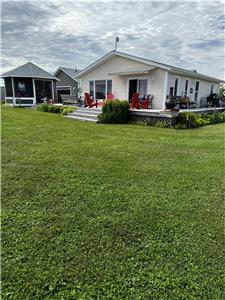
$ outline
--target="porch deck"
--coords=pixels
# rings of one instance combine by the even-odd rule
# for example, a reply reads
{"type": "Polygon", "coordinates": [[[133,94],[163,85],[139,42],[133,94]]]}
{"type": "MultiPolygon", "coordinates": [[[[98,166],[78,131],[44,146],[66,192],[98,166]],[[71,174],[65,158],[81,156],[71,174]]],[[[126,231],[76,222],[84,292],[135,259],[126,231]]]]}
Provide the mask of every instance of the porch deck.
{"type": "Polygon", "coordinates": [[[175,125],[177,122],[178,117],[180,113],[184,112],[188,112],[204,114],[211,114],[215,112],[215,111],[220,112],[225,111],[225,107],[215,107],[213,108],[199,108],[181,109],[177,111],[164,110],[148,109],[130,109],[130,118],[132,122],[150,122],[155,123],[160,121],[164,121],[170,125],[175,125]]]}

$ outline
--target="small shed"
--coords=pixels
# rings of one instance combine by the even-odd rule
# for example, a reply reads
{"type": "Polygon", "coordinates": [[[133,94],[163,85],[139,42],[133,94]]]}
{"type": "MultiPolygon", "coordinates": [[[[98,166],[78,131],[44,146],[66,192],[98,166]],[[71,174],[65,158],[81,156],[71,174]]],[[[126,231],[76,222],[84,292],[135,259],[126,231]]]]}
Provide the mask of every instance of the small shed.
{"type": "Polygon", "coordinates": [[[62,97],[65,96],[69,99],[75,98],[78,99],[79,81],[79,80],[75,78],[79,71],[75,68],[62,67],[58,67],[54,74],[60,81],[57,82],[56,85],[57,92],[58,102],[62,102],[62,97]]]}
{"type": "Polygon", "coordinates": [[[5,82],[5,99],[6,103],[11,104],[15,106],[32,106],[42,102],[47,99],[47,100],[52,99],[55,101],[57,100],[56,89],[56,83],[59,79],[54,76],[31,62],[25,64],[7,72],[1,75],[5,82]]]}

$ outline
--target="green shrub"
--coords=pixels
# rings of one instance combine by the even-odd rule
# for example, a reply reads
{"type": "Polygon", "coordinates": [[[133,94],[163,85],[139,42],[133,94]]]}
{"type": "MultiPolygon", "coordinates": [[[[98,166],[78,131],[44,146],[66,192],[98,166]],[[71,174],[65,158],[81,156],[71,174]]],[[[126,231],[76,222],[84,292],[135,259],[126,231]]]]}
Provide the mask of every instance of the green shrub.
{"type": "Polygon", "coordinates": [[[163,128],[167,128],[171,127],[166,121],[162,120],[163,121],[157,121],[154,125],[154,127],[163,128]]]}
{"type": "Polygon", "coordinates": [[[207,126],[209,124],[214,124],[214,115],[210,114],[202,114],[201,118],[204,120],[208,122],[207,126]]]}
{"type": "Polygon", "coordinates": [[[224,114],[219,112],[216,112],[213,114],[214,118],[214,123],[220,123],[225,121],[224,118],[225,115],[224,114]]]}
{"type": "Polygon", "coordinates": [[[181,129],[182,130],[187,129],[187,125],[185,124],[179,123],[175,125],[174,128],[177,129],[181,129]]]}
{"type": "Polygon", "coordinates": [[[225,122],[225,112],[215,112],[212,114],[196,114],[194,113],[188,112],[186,113],[181,113],[179,116],[178,124],[174,127],[177,129],[193,128],[202,126],[206,126],[206,125],[218,123],[225,122]]]}
{"type": "Polygon", "coordinates": [[[38,105],[37,108],[38,111],[46,112],[57,113],[62,113],[64,108],[63,106],[58,106],[46,104],[40,104],[42,105],[38,105]]]}
{"type": "Polygon", "coordinates": [[[47,112],[48,112],[48,106],[50,105],[46,104],[40,104],[42,105],[38,105],[37,108],[38,111],[47,112]]]}
{"type": "Polygon", "coordinates": [[[117,123],[117,124],[121,123],[125,123],[128,121],[129,113],[129,102],[125,100],[121,101],[117,99],[113,101],[110,100],[105,102],[105,103],[102,108],[102,112],[98,117],[99,122],[102,123],[117,123]]]}
{"type": "Polygon", "coordinates": [[[177,123],[184,124],[185,124],[187,128],[194,128],[207,125],[212,124],[213,120],[212,119],[208,114],[207,117],[200,114],[193,113],[189,112],[185,113],[181,113],[179,116],[179,122],[177,123]]]}
{"type": "Polygon", "coordinates": [[[67,115],[68,113],[72,113],[75,109],[71,107],[64,107],[62,113],[63,115],[67,115]]]}
{"type": "Polygon", "coordinates": [[[200,114],[196,114],[191,112],[183,112],[185,113],[180,113],[178,123],[183,124],[185,124],[187,128],[194,128],[198,126],[198,124],[196,124],[197,119],[201,118],[201,115],[200,114]]]}

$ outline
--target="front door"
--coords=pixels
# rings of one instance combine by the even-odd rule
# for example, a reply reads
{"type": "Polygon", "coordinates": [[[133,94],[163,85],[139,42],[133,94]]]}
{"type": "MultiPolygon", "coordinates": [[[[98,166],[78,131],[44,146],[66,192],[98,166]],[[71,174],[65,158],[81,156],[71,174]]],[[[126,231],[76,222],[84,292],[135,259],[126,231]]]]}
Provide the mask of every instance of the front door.
{"type": "Polygon", "coordinates": [[[132,98],[132,95],[135,93],[137,93],[138,87],[138,80],[136,79],[131,79],[133,80],[129,80],[129,100],[133,99],[132,98]]]}

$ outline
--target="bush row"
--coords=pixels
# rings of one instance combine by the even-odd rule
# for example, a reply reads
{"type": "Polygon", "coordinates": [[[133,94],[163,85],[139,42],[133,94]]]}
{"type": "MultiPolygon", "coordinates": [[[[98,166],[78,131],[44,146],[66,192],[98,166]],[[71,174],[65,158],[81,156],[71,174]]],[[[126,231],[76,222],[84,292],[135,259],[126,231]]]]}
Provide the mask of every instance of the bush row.
{"type": "Polygon", "coordinates": [[[189,112],[185,113],[181,113],[179,116],[178,123],[174,126],[170,125],[165,121],[159,121],[155,122],[150,120],[148,121],[141,122],[143,121],[141,121],[135,124],[141,125],[158,127],[163,128],[187,129],[195,128],[212,124],[221,123],[225,122],[225,111],[223,112],[216,112],[212,114],[198,114],[189,112]]]}
{"type": "Polygon", "coordinates": [[[39,111],[46,112],[57,113],[61,113],[65,115],[74,111],[74,108],[70,107],[58,106],[46,104],[41,104],[37,106],[37,110],[39,111]]]}
{"type": "Polygon", "coordinates": [[[194,128],[207,125],[225,122],[225,112],[216,112],[212,114],[199,114],[188,112],[184,112],[186,113],[180,113],[178,121],[178,124],[176,125],[175,126],[176,129],[187,129],[194,128]]]}
{"type": "Polygon", "coordinates": [[[123,123],[127,123],[129,116],[129,102],[125,100],[119,100],[117,99],[113,101],[108,100],[105,103],[102,108],[102,112],[98,117],[99,123],[109,123],[113,124],[118,123],[116,124],[123,123]]]}

